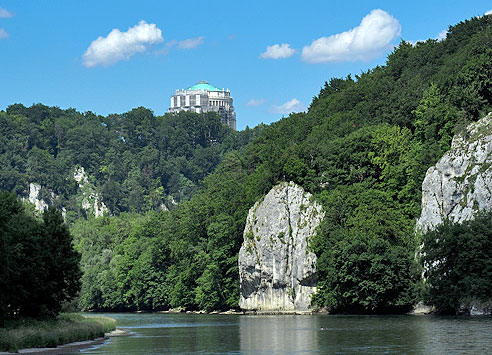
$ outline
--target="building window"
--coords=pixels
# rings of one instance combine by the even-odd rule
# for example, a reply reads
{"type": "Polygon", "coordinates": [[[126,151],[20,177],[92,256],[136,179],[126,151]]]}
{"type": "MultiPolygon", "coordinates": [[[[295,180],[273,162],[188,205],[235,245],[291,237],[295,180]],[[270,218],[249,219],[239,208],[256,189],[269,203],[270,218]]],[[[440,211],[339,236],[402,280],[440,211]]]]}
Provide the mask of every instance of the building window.
{"type": "Polygon", "coordinates": [[[195,104],[196,106],[200,106],[200,96],[198,93],[196,96],[196,100],[195,104]]]}

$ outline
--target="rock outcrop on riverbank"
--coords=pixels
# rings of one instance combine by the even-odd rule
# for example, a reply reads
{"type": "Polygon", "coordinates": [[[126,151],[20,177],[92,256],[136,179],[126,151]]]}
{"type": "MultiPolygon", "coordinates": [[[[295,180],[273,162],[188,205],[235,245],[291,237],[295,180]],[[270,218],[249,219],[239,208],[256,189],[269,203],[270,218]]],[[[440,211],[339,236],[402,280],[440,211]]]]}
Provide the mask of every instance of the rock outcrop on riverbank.
{"type": "Polygon", "coordinates": [[[421,215],[417,222],[417,229],[425,232],[440,224],[447,218],[452,222],[461,223],[466,220],[472,219],[475,213],[481,210],[492,210],[492,113],[477,122],[470,124],[464,132],[454,137],[451,148],[439,161],[436,165],[428,169],[422,185],[422,210],[421,215]]]}
{"type": "Polygon", "coordinates": [[[258,201],[249,211],[244,232],[244,239],[239,255],[240,288],[241,290],[239,306],[245,310],[272,311],[309,311],[311,307],[311,296],[316,291],[317,279],[315,254],[309,250],[308,245],[323,217],[322,207],[312,199],[311,195],[307,193],[299,186],[291,182],[277,185],[266,195],[262,201],[258,201]]]}
{"type": "MultiPolygon", "coordinates": [[[[480,210],[492,211],[492,113],[482,119],[467,126],[465,130],[453,138],[451,149],[442,157],[436,165],[428,169],[422,185],[422,208],[421,215],[417,222],[417,230],[424,233],[435,228],[447,219],[455,223],[462,223],[473,218],[480,210]]],[[[479,315],[488,315],[492,314],[491,302],[481,302],[477,300],[470,299],[456,312],[460,314],[479,315]]]]}

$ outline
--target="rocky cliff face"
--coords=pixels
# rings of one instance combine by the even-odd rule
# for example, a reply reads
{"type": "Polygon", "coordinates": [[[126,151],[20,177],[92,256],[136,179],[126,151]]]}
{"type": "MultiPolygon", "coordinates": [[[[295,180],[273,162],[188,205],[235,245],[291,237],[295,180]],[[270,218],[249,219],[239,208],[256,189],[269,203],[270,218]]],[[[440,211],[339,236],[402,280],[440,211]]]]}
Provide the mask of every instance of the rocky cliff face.
{"type": "Polygon", "coordinates": [[[78,196],[77,200],[78,200],[82,208],[87,212],[92,214],[96,217],[103,216],[105,212],[108,212],[108,209],[105,204],[101,200],[98,194],[94,185],[90,183],[89,178],[86,173],[84,167],[79,167],[74,170],[73,175],[74,179],[77,183],[81,192],[81,196],[78,196]]]}
{"type": "Polygon", "coordinates": [[[492,206],[492,114],[490,114],[479,121],[469,125],[464,133],[454,137],[451,148],[434,167],[428,168],[422,187],[422,210],[421,215],[417,222],[417,228],[425,232],[443,222],[445,218],[458,223],[471,219],[477,211],[485,209],[490,210],[492,206]]]}
{"type": "MultiPolygon", "coordinates": [[[[76,198],[82,209],[96,217],[101,216],[110,211],[108,209],[96,191],[95,186],[91,182],[83,167],[80,167],[73,170],[73,177],[79,187],[79,191],[76,198]]],[[[43,211],[53,204],[56,199],[59,198],[54,192],[45,188],[45,198],[42,197],[42,191],[43,187],[37,183],[29,183],[29,192],[28,201],[34,204],[36,210],[43,211]]],[[[62,207],[61,210],[64,217],[66,213],[66,209],[62,207]]]]}
{"type": "Polygon", "coordinates": [[[262,201],[257,202],[249,211],[244,232],[244,241],[239,253],[239,266],[241,295],[239,305],[242,309],[251,310],[276,311],[308,311],[311,307],[311,296],[316,290],[317,279],[315,266],[316,262],[316,255],[308,250],[309,241],[323,217],[322,207],[311,199],[311,195],[307,193],[299,186],[291,182],[278,185],[271,190],[262,201]]]}
{"type": "MultiPolygon", "coordinates": [[[[46,189],[45,197],[47,200],[43,199],[42,195],[42,185],[35,183],[29,183],[29,195],[27,199],[30,203],[34,204],[34,208],[38,211],[42,211],[47,210],[49,206],[53,204],[58,197],[54,192],[46,189]]],[[[66,214],[66,209],[62,207],[61,211],[64,218],[66,214]]]]}

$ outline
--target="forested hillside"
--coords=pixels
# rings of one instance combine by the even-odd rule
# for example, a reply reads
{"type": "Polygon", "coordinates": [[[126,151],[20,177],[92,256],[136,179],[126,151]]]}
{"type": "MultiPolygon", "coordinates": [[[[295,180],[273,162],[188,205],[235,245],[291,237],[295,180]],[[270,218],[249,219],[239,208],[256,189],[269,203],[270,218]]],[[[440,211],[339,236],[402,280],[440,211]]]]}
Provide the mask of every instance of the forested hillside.
{"type": "Polygon", "coordinates": [[[190,198],[203,178],[212,171],[221,160],[225,152],[239,148],[248,142],[257,130],[234,131],[223,125],[215,114],[196,115],[184,112],[177,115],[154,116],[150,110],[141,107],[120,115],[97,116],[91,112],[80,113],[73,109],[62,110],[56,107],[49,107],[39,104],[28,108],[16,103],[0,113],[0,187],[25,198],[29,193],[29,182],[42,185],[41,195],[48,203],[67,209],[69,222],[86,214],[81,204],[80,190],[74,178],[74,169],[82,167],[88,175],[88,180],[109,210],[109,214],[116,215],[122,212],[143,212],[158,209],[162,206],[172,207],[179,202],[190,198]],[[52,198],[50,191],[57,197],[52,198]]]}
{"type": "MultiPolygon", "coordinates": [[[[201,154],[241,147],[252,133],[218,135],[217,145],[205,145],[190,155],[174,153],[182,144],[170,145],[157,134],[153,140],[138,129],[139,123],[153,119],[144,108],[130,112],[132,127],[127,127],[124,119],[105,121],[86,113],[83,117],[93,124],[94,132],[120,132],[109,140],[101,139],[100,156],[108,156],[102,165],[91,165],[95,161],[80,148],[80,156],[55,154],[58,145],[47,142],[42,146],[48,165],[70,160],[66,167],[81,163],[101,183],[102,191],[118,191],[107,196],[121,196],[107,201],[114,211],[140,211],[155,209],[155,205],[138,200],[151,195],[158,186],[170,186],[163,193],[188,196],[186,187],[205,177],[196,194],[169,212],[150,212],[144,215],[122,213],[117,217],[79,219],[72,227],[76,247],[82,254],[83,283],[80,301],[84,309],[115,310],[152,310],[180,307],[188,309],[226,309],[238,306],[239,286],[237,258],[248,209],[272,187],[281,181],[294,181],[313,194],[324,207],[325,217],[312,246],[318,257],[319,284],[314,303],[333,312],[404,312],[419,298],[419,271],[414,258],[420,239],[414,234],[415,220],[420,213],[421,185],[426,170],[449,148],[453,134],[492,108],[492,16],[483,16],[450,27],[446,40],[430,40],[413,44],[403,41],[388,57],[386,64],[354,77],[334,78],[326,82],[305,113],[293,114],[265,128],[243,149],[228,152],[212,173],[206,176],[214,166],[189,171],[185,168],[201,154]],[[166,170],[167,160],[157,158],[164,154],[179,156],[173,161],[179,172],[171,176],[166,170]],[[147,193],[134,192],[135,185],[147,193]],[[162,185],[151,184],[159,178],[162,185]],[[123,152],[120,147],[133,147],[123,152]],[[149,181],[134,185],[133,181],[149,181]]],[[[2,153],[23,151],[27,157],[41,152],[26,150],[32,135],[37,140],[35,132],[26,140],[9,140],[5,143],[18,145],[2,153]]],[[[16,127],[21,127],[27,116],[14,110],[26,109],[13,106],[0,117],[15,117],[18,122],[7,120],[16,127]]],[[[2,171],[2,185],[19,193],[24,185],[16,185],[23,175],[7,177],[2,171]]],[[[32,162],[44,161],[37,158],[26,161],[9,156],[8,165],[27,164],[23,173],[38,172],[32,162]]],[[[71,194],[57,188],[57,182],[52,180],[48,185],[64,197],[71,194]]],[[[81,140],[94,133],[89,129],[76,135],[81,140]]],[[[155,118],[157,127],[167,127],[164,119],[155,118]]],[[[62,142],[71,142],[74,137],[67,134],[62,142]]]]}

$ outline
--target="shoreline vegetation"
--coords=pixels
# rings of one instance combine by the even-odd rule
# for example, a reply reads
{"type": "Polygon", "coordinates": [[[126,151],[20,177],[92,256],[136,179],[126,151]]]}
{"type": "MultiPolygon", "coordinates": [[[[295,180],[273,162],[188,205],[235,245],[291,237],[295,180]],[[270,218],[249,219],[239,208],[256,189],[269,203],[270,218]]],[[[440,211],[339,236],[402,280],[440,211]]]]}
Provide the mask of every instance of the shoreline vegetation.
{"type": "MultiPolygon", "coordinates": [[[[108,337],[132,335],[126,331],[116,328],[116,319],[104,316],[85,316],[75,313],[62,313],[54,320],[45,320],[23,319],[8,322],[5,328],[0,328],[0,354],[15,353],[32,353],[59,354],[100,344],[108,337]]],[[[147,313],[170,314],[211,315],[292,315],[330,315],[329,311],[321,309],[308,311],[250,311],[242,310],[216,311],[186,311],[182,309],[171,309],[166,311],[148,312],[136,311],[123,313],[147,313]]],[[[431,307],[420,304],[406,314],[417,316],[427,315],[434,316],[439,314],[431,307]]]]}
{"type": "MultiPolygon", "coordinates": [[[[21,349],[34,348],[55,348],[58,346],[71,343],[104,338],[106,334],[116,330],[116,320],[108,317],[98,316],[90,316],[86,317],[79,314],[71,313],[63,313],[53,320],[44,320],[24,319],[8,321],[5,328],[0,328],[0,351],[11,352],[17,352],[21,349]]],[[[81,345],[88,346],[85,343],[81,345]]]]}
{"type": "MultiPolygon", "coordinates": [[[[37,104],[29,108],[17,103],[0,112],[0,187],[0,229],[0,351],[34,346],[51,346],[104,335],[104,325],[86,325],[81,314],[58,316],[64,305],[73,302],[75,309],[101,311],[153,311],[178,308],[191,313],[237,309],[242,290],[238,259],[249,209],[263,199],[269,190],[281,182],[295,182],[323,206],[325,216],[308,248],[316,254],[317,290],[312,299],[312,306],[332,314],[405,314],[421,301],[443,314],[491,313],[492,285],[492,214],[478,214],[479,203],[468,204],[476,214],[474,222],[459,224],[446,223],[424,234],[415,232],[415,223],[422,210],[422,184],[427,172],[450,148],[453,136],[460,134],[471,144],[478,144],[473,135],[469,137],[465,127],[492,111],[492,48],[492,14],[450,26],[445,40],[412,43],[401,41],[383,64],[358,75],[329,79],[305,112],[293,113],[274,123],[240,133],[223,128],[218,118],[189,113],[157,117],[143,107],[121,115],[98,116],[37,104]],[[36,191],[36,202],[52,206],[38,214],[33,205],[20,202],[36,191]],[[106,213],[97,206],[100,201],[105,206],[106,213]]],[[[481,175],[491,170],[489,161],[477,170],[481,175]]],[[[474,192],[475,175],[468,186],[474,192]]]]}

